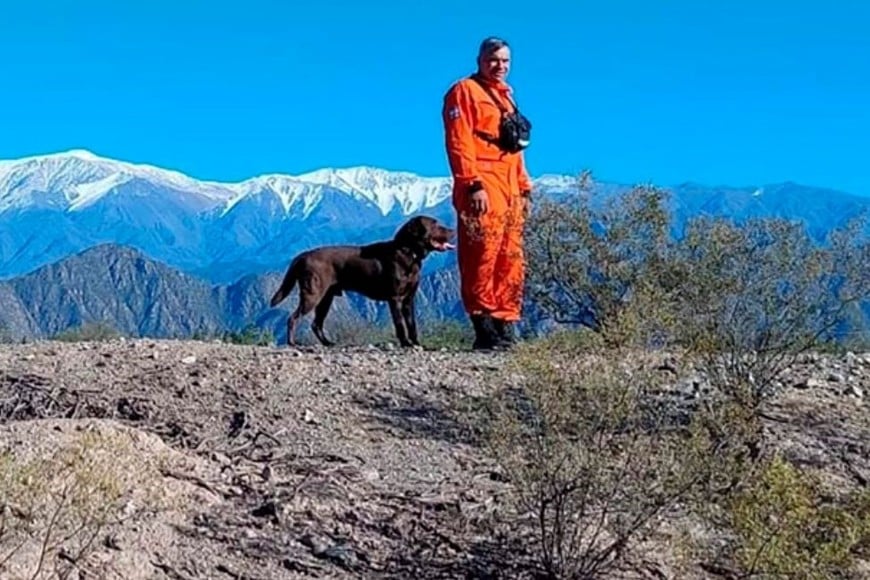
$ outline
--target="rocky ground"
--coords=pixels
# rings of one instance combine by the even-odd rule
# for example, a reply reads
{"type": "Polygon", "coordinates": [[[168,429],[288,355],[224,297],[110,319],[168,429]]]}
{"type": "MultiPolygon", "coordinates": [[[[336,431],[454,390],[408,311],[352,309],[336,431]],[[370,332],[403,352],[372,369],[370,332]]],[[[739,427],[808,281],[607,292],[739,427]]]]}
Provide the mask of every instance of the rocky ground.
{"type": "MultiPolygon", "coordinates": [[[[468,411],[496,388],[519,380],[508,356],[449,351],[405,351],[367,347],[338,349],[256,347],[189,341],[117,340],[91,343],[46,342],[0,346],[0,449],[21,463],[39,457],[86,433],[110,438],[123,448],[107,458],[115,470],[125,521],[98,529],[87,557],[79,558],[62,548],[42,568],[67,565],[80,578],[262,579],[277,578],[519,578],[535,547],[519,539],[510,528],[492,523],[509,485],[479,442],[468,411]]],[[[852,486],[870,482],[870,353],[841,356],[808,355],[782,379],[784,389],[765,410],[769,438],[796,459],[852,486]]],[[[27,577],[39,560],[41,542],[30,541],[8,563],[3,578],[27,577]]],[[[664,562],[650,577],[673,577],[664,562]]],[[[0,562],[9,548],[0,535],[0,562]]]]}

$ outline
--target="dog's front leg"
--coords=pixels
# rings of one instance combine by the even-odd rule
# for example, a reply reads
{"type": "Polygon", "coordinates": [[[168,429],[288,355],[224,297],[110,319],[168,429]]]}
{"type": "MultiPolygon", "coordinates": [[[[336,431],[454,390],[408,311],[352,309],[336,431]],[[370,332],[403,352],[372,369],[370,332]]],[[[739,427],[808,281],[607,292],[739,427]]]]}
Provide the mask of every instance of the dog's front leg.
{"type": "Polygon", "coordinates": [[[402,313],[408,332],[408,338],[410,343],[415,346],[420,346],[418,338],[415,309],[414,294],[412,293],[402,302],[402,313]]]}
{"type": "Polygon", "coordinates": [[[402,347],[409,347],[414,345],[408,340],[408,330],[406,326],[405,320],[402,314],[402,305],[398,299],[394,298],[389,300],[389,306],[395,329],[396,335],[402,347]]]}

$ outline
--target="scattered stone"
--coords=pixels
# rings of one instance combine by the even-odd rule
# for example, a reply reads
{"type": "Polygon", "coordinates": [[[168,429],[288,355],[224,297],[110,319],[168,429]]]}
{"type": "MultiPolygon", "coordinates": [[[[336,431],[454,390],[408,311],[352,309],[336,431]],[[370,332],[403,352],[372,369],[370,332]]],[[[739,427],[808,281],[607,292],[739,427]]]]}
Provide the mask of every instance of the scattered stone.
{"type": "Polygon", "coordinates": [[[372,482],[376,481],[381,478],[378,471],[374,469],[364,469],[360,471],[362,477],[365,481],[372,482]]]}
{"type": "Polygon", "coordinates": [[[309,548],[314,555],[318,556],[326,552],[329,547],[328,543],[311,533],[303,535],[299,540],[299,542],[309,548]]]}
{"type": "Polygon", "coordinates": [[[355,551],[348,543],[341,543],[332,545],[320,554],[315,554],[338,564],[345,569],[354,569],[357,565],[357,556],[355,551]]]}
{"type": "Polygon", "coordinates": [[[818,389],[824,387],[824,383],[820,380],[812,377],[806,379],[795,384],[795,387],[799,389],[818,389]]]}
{"type": "Polygon", "coordinates": [[[197,359],[196,356],[191,355],[183,358],[181,360],[182,363],[188,365],[196,363],[197,359]]]}
{"type": "Polygon", "coordinates": [[[117,533],[110,533],[105,536],[104,541],[104,545],[108,548],[114,550],[121,551],[122,547],[119,539],[117,533]]]}
{"type": "Polygon", "coordinates": [[[331,561],[347,569],[353,569],[357,564],[357,556],[352,546],[345,542],[331,544],[322,539],[311,534],[307,534],[300,539],[300,543],[310,548],[312,554],[317,557],[331,561]]]}
{"type": "Polygon", "coordinates": [[[270,500],[255,508],[252,512],[252,516],[260,518],[270,518],[277,521],[279,513],[279,509],[277,504],[274,500],[270,500]]]}

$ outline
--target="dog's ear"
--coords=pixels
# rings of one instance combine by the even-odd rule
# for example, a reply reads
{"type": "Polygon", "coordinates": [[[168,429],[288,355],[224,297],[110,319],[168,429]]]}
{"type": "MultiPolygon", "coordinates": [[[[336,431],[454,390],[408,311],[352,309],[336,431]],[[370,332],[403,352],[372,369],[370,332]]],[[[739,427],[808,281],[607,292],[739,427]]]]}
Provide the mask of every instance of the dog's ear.
{"type": "Polygon", "coordinates": [[[410,220],[400,228],[395,237],[396,240],[402,243],[412,244],[418,244],[426,239],[428,229],[424,223],[422,218],[418,217],[410,220]]]}

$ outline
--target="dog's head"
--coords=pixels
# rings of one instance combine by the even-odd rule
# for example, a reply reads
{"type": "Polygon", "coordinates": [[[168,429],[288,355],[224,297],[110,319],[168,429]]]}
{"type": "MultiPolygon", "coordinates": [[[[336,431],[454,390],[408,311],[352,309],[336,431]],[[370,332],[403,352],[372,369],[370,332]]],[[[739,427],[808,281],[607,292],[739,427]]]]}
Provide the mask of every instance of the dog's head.
{"type": "Polygon", "coordinates": [[[451,242],[456,234],[454,230],[443,225],[433,218],[426,216],[417,216],[407,221],[396,233],[394,240],[397,244],[412,250],[417,254],[424,257],[433,251],[443,252],[455,248],[451,242]]]}

